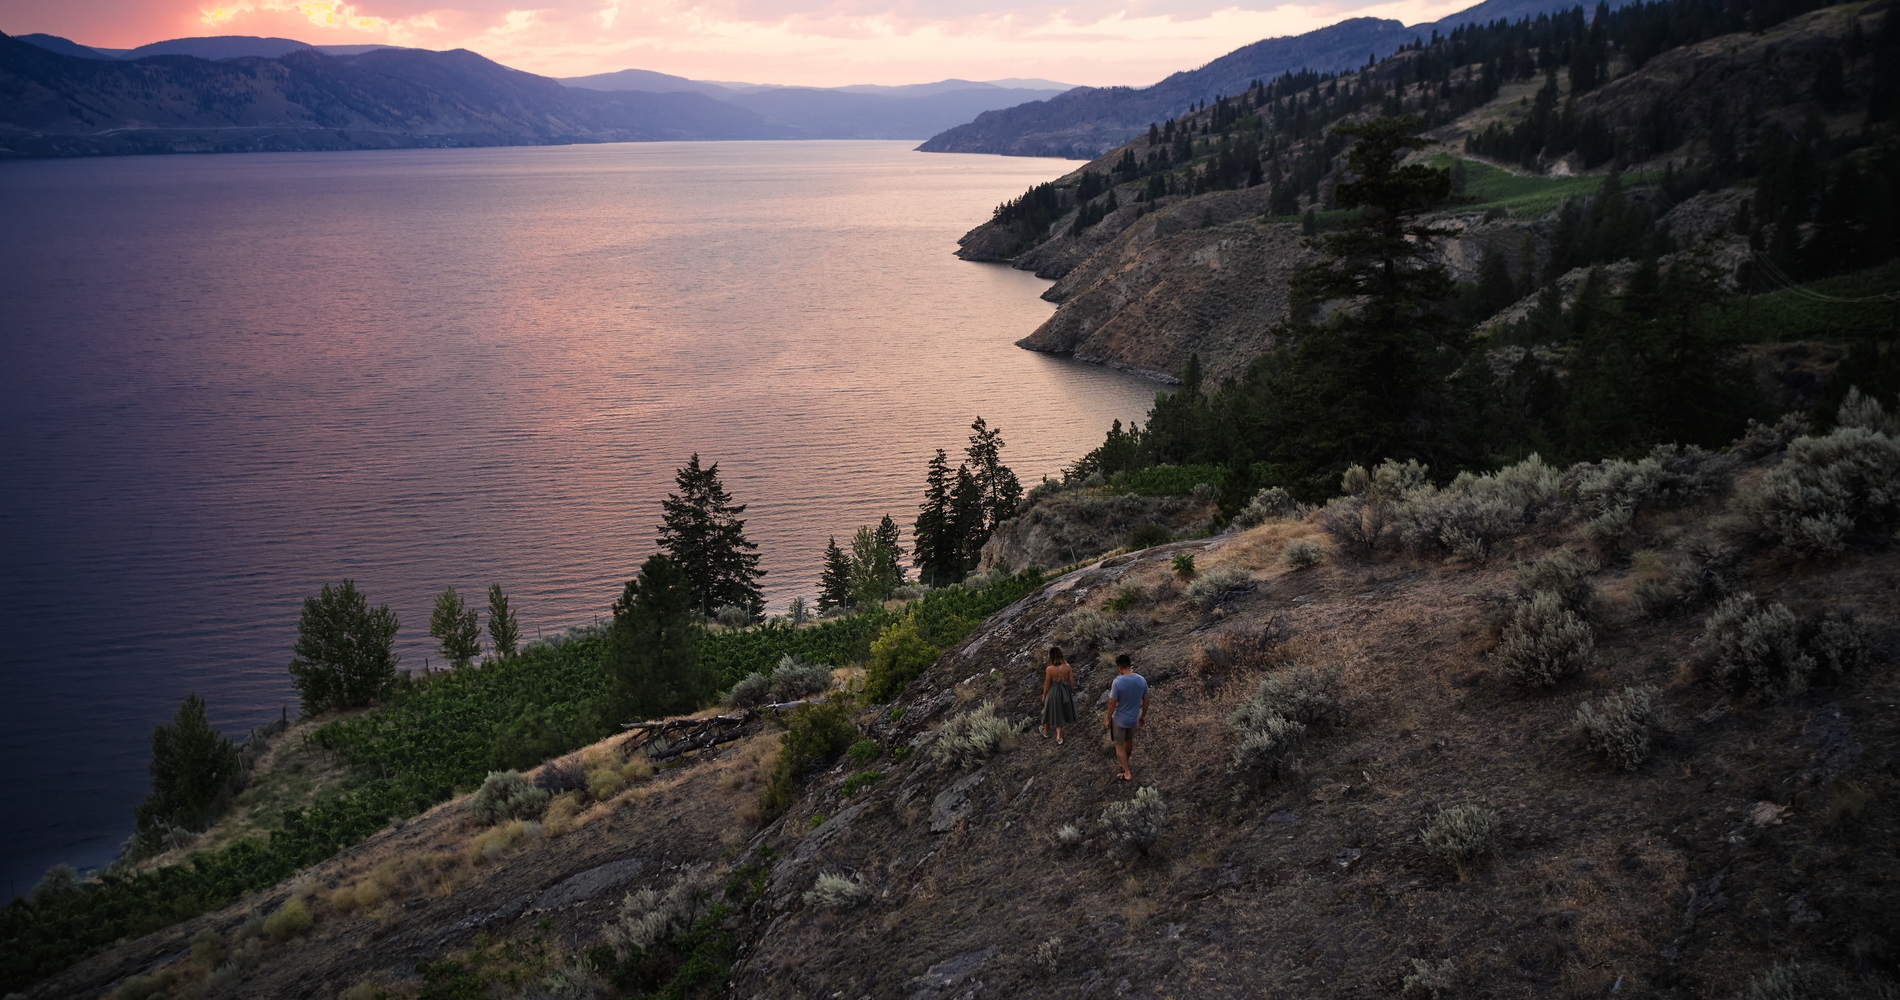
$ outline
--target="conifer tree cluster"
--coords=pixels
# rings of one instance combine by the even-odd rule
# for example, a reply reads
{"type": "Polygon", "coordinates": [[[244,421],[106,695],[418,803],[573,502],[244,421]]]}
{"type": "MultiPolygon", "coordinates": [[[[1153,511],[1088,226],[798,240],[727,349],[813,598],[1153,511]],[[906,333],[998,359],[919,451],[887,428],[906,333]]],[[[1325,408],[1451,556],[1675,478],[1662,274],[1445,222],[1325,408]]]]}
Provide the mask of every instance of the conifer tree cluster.
{"type": "Polygon", "coordinates": [[[977,566],[982,548],[998,524],[1014,516],[1024,494],[1019,479],[999,458],[1005,444],[998,429],[990,428],[980,415],[973,421],[964,459],[952,473],[944,450],[939,449],[927,465],[925,498],[913,527],[913,561],[924,583],[935,587],[959,581],[977,566]]]}
{"type": "Polygon", "coordinates": [[[148,849],[156,848],[165,829],[174,828],[193,831],[204,829],[215,817],[228,784],[239,771],[238,751],[232,741],[209,727],[204,701],[194,693],[184,699],[171,723],[156,726],[150,737],[151,757],[148,768],[152,780],[150,796],[134,810],[136,838],[148,849]]]}

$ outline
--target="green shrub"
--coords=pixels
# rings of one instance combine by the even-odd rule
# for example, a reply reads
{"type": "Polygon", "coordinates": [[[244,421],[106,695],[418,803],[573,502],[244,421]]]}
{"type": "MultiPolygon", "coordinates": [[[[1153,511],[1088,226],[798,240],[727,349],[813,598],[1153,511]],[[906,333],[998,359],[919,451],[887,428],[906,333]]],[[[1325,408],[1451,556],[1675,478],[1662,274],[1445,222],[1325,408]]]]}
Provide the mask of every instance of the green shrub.
{"type": "Polygon", "coordinates": [[[802,895],[806,905],[822,909],[845,909],[856,905],[869,897],[871,890],[860,877],[828,872],[818,875],[812,888],[802,895]]]}
{"type": "Polygon", "coordinates": [[[194,934],[190,941],[192,959],[200,968],[210,971],[223,961],[227,953],[227,947],[224,938],[216,931],[208,927],[200,930],[194,934]]]}
{"type": "Polygon", "coordinates": [[[293,894],[263,922],[263,933],[274,941],[283,941],[302,934],[309,930],[314,921],[302,896],[293,894]]]}
{"type": "Polygon", "coordinates": [[[1166,817],[1166,806],[1158,791],[1151,786],[1143,786],[1131,801],[1111,803],[1101,814],[1100,823],[1109,837],[1114,841],[1144,853],[1151,849],[1163,833],[1166,817]]]}
{"type": "Polygon", "coordinates": [[[1176,577],[1184,581],[1193,579],[1196,573],[1194,556],[1190,553],[1179,553],[1173,557],[1172,568],[1176,577]]]}
{"type": "Polygon", "coordinates": [[[847,777],[842,785],[841,792],[847,798],[855,794],[860,790],[880,780],[883,776],[881,772],[875,771],[864,771],[847,777]]]}
{"type": "Polygon", "coordinates": [[[1105,601],[1103,607],[1105,611],[1116,614],[1121,614],[1135,607],[1142,600],[1142,592],[1137,588],[1129,587],[1123,589],[1118,593],[1105,601]]]}
{"type": "Polygon", "coordinates": [[[780,750],[773,774],[766,788],[761,792],[760,807],[762,817],[769,820],[781,815],[795,799],[799,784],[812,771],[833,761],[858,739],[859,733],[843,706],[826,703],[802,705],[790,713],[787,730],[780,736],[780,750]]]}
{"type": "Polygon", "coordinates": [[[1740,995],[1740,1000],[1849,1000],[1853,998],[1866,997],[1890,1000],[1895,994],[1890,981],[1869,983],[1874,988],[1864,992],[1838,971],[1822,966],[1789,962],[1775,964],[1752,978],[1740,995]]]}
{"type": "Polygon", "coordinates": [[[1763,607],[1751,592],[1741,592],[1721,603],[1705,622],[1705,629],[1697,641],[1707,646],[1715,656],[1714,675],[1717,679],[1771,700],[1804,692],[1816,661],[1800,649],[1798,621],[1789,609],[1778,603],[1763,607]]]}
{"type": "Polygon", "coordinates": [[[736,605],[726,604],[715,609],[713,618],[718,624],[731,628],[743,627],[751,623],[752,615],[748,609],[736,605]]]}
{"type": "Polygon", "coordinates": [[[937,737],[929,746],[933,761],[942,766],[967,769],[1013,746],[1017,731],[1006,719],[997,715],[995,705],[985,701],[978,709],[952,718],[939,729],[937,737]]]}
{"type": "Polygon", "coordinates": [[[1431,853],[1452,863],[1462,879],[1466,878],[1483,859],[1496,852],[1501,845],[1502,817],[1494,810],[1470,804],[1461,804],[1440,809],[1421,833],[1421,839],[1431,853]]]}
{"type": "Polygon", "coordinates": [[[1132,550],[1140,550],[1166,544],[1173,540],[1172,533],[1164,525],[1148,522],[1137,526],[1131,533],[1128,546],[1132,550]]]}
{"type": "Polygon", "coordinates": [[[174,969],[166,969],[149,976],[136,975],[123,982],[112,993],[113,1000],[150,1000],[150,998],[167,996],[172,986],[176,984],[180,974],[174,969]]]}
{"type": "Polygon", "coordinates": [[[1660,702],[1660,691],[1652,686],[1623,688],[1622,692],[1604,696],[1599,707],[1587,701],[1580,705],[1573,719],[1574,726],[1583,733],[1591,748],[1606,757],[1613,765],[1633,771],[1648,757],[1651,749],[1651,732],[1667,725],[1668,714],[1660,702]]]}
{"type": "Polygon", "coordinates": [[[1563,677],[1581,670],[1592,659],[1594,652],[1594,632],[1589,624],[1565,606],[1560,596],[1553,591],[1538,591],[1531,600],[1517,606],[1493,655],[1506,675],[1522,683],[1534,686],[1553,686],[1563,677]]]}
{"type": "Polygon", "coordinates": [[[623,960],[638,953],[651,951],[684,933],[705,914],[714,883],[703,867],[691,867],[683,870],[664,893],[649,887],[625,894],[613,920],[602,928],[602,937],[614,950],[616,956],[623,960]]]}
{"type": "Polygon", "coordinates": [[[31,898],[37,903],[47,903],[76,890],[80,884],[77,871],[68,864],[55,864],[47,870],[31,892],[31,898]]]}
{"type": "Polygon", "coordinates": [[[871,645],[869,658],[866,665],[866,698],[873,702],[889,701],[902,693],[905,686],[931,665],[941,653],[940,649],[925,639],[920,630],[920,614],[917,605],[911,605],[903,619],[887,627],[871,645]]]}
{"type": "Polygon", "coordinates": [[[1316,542],[1308,538],[1290,539],[1283,548],[1282,557],[1283,564],[1295,571],[1302,571],[1319,565],[1323,559],[1322,547],[1316,542]]]}
{"type": "Polygon", "coordinates": [[[470,804],[471,812],[479,823],[490,826],[513,819],[536,819],[541,816],[552,796],[547,789],[536,787],[528,778],[516,770],[489,772],[470,804]]]}
{"type": "Polygon", "coordinates": [[[847,751],[856,765],[863,766],[872,762],[882,755],[882,748],[876,741],[865,739],[852,744],[847,751]]]}

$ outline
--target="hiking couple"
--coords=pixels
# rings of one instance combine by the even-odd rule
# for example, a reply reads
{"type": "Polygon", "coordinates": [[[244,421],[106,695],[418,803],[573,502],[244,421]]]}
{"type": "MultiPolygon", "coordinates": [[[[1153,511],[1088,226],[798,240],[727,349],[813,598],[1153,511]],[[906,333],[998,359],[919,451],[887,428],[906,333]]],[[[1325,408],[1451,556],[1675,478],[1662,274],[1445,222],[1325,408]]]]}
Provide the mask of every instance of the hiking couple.
{"type": "MultiPolygon", "coordinates": [[[[1105,724],[1115,748],[1121,781],[1133,781],[1129,764],[1136,730],[1145,722],[1148,686],[1144,678],[1134,672],[1131,657],[1125,653],[1117,656],[1115,661],[1118,673],[1110,687],[1105,724]]],[[[1074,672],[1059,646],[1051,646],[1043,684],[1043,722],[1040,733],[1046,739],[1053,728],[1057,745],[1063,743],[1062,728],[1076,724],[1078,718],[1074,698],[1074,672]]]]}

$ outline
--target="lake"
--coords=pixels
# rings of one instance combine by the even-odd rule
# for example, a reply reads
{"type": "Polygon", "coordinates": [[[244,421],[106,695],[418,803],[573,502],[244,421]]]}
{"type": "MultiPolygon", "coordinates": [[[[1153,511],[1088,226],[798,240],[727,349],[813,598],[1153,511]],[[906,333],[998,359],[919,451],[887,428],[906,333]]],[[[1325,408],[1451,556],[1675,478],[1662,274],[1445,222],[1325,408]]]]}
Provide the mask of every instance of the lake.
{"type": "Polygon", "coordinates": [[[53,862],[95,867],[113,858],[147,785],[148,736],[189,691],[206,697],[213,723],[235,738],[297,703],[285,670],[303,597],[344,576],[399,615],[404,668],[439,662],[425,633],[433,596],[451,583],[478,605],[490,581],[509,591],[527,638],[598,620],[654,545],[660,502],[691,452],[718,464],[760,547],[771,611],[815,591],[824,544],[888,513],[909,529],[934,448],[958,454],[978,413],[1004,432],[1004,458],[1029,486],[1098,444],[1111,420],[1142,418],[1156,386],[1123,374],[1013,347],[1053,311],[1032,274],[954,259],[955,240],[1001,202],[1075,167],[1069,161],[910,152],[902,142],[634,144],[474,150],[162,157],[0,163],[0,340],[4,670],[0,718],[0,851],[8,888],[25,892],[53,862]]]}

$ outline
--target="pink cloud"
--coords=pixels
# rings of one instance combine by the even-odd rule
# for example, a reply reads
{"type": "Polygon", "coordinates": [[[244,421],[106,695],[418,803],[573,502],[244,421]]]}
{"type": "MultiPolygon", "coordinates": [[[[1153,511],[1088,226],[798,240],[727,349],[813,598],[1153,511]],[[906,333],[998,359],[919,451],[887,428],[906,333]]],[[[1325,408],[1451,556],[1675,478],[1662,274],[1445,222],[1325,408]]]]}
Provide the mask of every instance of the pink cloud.
{"type": "Polygon", "coordinates": [[[1298,4],[1256,0],[1240,4],[1208,0],[989,0],[975,4],[931,0],[305,0],[9,0],[0,25],[7,33],[47,32],[92,45],[127,48],[170,37],[222,34],[276,35],[321,44],[391,43],[433,48],[467,48],[517,68],[560,77],[637,67],[699,78],[823,86],[857,83],[912,83],[944,78],[1040,77],[1093,85],[1143,85],[1266,36],[1300,33],[1357,13],[1393,17],[1411,23],[1434,19],[1467,5],[1455,0],[1298,4]]]}

